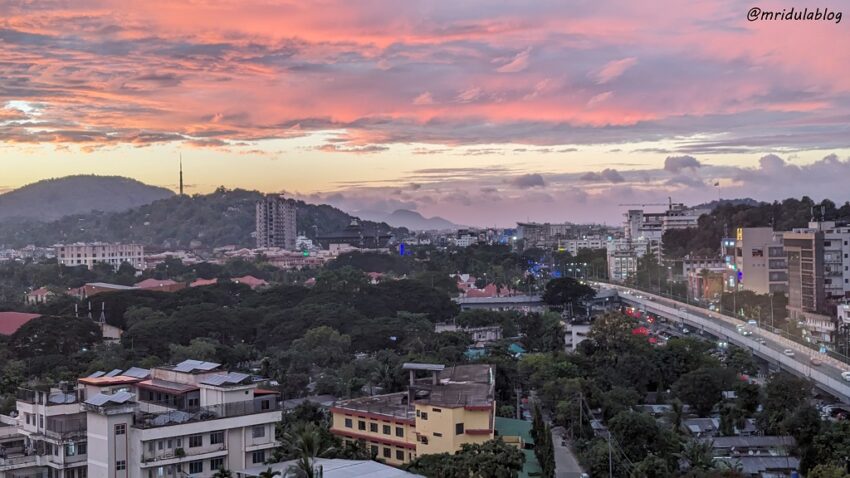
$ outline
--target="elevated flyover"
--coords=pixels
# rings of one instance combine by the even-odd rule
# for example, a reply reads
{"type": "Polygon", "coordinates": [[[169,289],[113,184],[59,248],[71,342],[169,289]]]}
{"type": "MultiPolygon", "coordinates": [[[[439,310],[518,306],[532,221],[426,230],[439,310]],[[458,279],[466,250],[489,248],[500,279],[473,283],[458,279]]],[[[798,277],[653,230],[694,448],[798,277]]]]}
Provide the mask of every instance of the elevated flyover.
{"type": "Polygon", "coordinates": [[[850,403],[850,382],[843,379],[840,373],[850,370],[850,365],[762,328],[755,328],[749,336],[742,335],[737,328],[743,322],[732,317],[692,305],[642,291],[612,284],[597,283],[593,286],[601,293],[609,294],[614,290],[622,302],[628,305],[687,325],[696,330],[701,330],[743,348],[749,349],[756,355],[796,375],[810,379],[820,388],[837,397],[844,403],[850,403]],[[816,358],[822,363],[818,366],[812,365],[811,358],[816,358]],[[785,355],[784,350],[793,350],[793,356],[785,355]],[[760,344],[759,338],[765,342],[760,344]]]}

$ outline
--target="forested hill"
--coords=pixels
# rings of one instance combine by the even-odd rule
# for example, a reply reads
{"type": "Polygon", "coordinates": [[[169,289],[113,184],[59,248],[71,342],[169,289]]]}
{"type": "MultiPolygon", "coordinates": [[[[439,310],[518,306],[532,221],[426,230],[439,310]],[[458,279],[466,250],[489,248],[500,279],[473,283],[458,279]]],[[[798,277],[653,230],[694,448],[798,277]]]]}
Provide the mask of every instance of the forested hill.
{"type": "MultiPolygon", "coordinates": [[[[90,241],[133,242],[167,248],[187,248],[195,240],[195,246],[209,248],[230,245],[251,247],[256,243],[252,235],[255,229],[255,203],[263,195],[259,192],[239,189],[231,190],[220,188],[208,195],[175,196],[122,212],[95,212],[67,216],[55,221],[44,223],[33,221],[0,223],[0,243],[10,247],[20,247],[27,244],[46,245],[62,242],[90,241]]],[[[351,224],[352,216],[328,205],[314,205],[298,201],[297,229],[309,237],[339,230],[351,224]]],[[[382,223],[377,226],[383,231],[391,231],[390,226],[382,223]]],[[[364,225],[376,225],[364,220],[364,225]]]]}
{"type": "Polygon", "coordinates": [[[165,188],[147,185],[130,178],[115,176],[78,175],[40,181],[5,193],[0,195],[0,221],[15,218],[30,220],[51,221],[72,214],[83,214],[94,210],[115,212],[122,211],[173,196],[173,192],[165,188]]]}
{"type": "Polygon", "coordinates": [[[817,203],[807,196],[800,199],[790,198],[780,202],[751,204],[743,203],[724,202],[714,208],[710,214],[703,215],[699,221],[699,228],[666,231],[663,238],[663,247],[665,256],[672,259],[680,258],[687,254],[706,256],[717,255],[724,232],[733,238],[737,227],[765,227],[772,226],[777,231],[785,231],[806,226],[813,216],[828,221],[850,221],[850,202],[846,202],[840,207],[828,199],[817,203]]]}

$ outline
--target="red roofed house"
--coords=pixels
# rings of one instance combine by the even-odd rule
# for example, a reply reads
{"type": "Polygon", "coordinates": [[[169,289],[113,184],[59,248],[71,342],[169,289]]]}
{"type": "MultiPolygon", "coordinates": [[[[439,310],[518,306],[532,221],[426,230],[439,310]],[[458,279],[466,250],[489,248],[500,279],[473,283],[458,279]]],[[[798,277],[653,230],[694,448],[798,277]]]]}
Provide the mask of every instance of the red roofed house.
{"type": "Polygon", "coordinates": [[[169,279],[161,280],[150,278],[135,284],[136,288],[148,290],[157,290],[167,292],[174,292],[185,288],[186,284],[181,282],[177,282],[169,279]]]}
{"type": "Polygon", "coordinates": [[[217,284],[218,280],[217,278],[209,279],[208,279],[199,278],[189,284],[189,287],[195,287],[213,285],[217,284]]]}
{"type": "Polygon", "coordinates": [[[236,283],[248,285],[250,288],[255,289],[267,286],[268,282],[264,280],[248,275],[241,277],[237,278],[232,278],[231,280],[236,283]]]}
{"type": "Polygon", "coordinates": [[[25,302],[32,305],[37,304],[41,304],[46,302],[52,297],[56,295],[55,293],[51,291],[44,287],[41,287],[26,294],[25,298],[25,302]]]}
{"type": "Polygon", "coordinates": [[[17,331],[22,326],[31,320],[35,318],[41,317],[41,314],[14,312],[0,312],[0,335],[11,335],[17,331]]]}

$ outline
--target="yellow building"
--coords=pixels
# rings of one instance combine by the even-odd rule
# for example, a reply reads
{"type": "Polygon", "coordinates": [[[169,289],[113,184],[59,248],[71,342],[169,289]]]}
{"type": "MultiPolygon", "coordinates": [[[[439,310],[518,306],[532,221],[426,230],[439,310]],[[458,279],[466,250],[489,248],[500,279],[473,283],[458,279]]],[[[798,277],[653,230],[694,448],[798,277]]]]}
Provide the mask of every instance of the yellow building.
{"type": "Polygon", "coordinates": [[[494,388],[495,384],[493,367],[485,364],[456,366],[447,368],[442,365],[422,364],[405,364],[404,368],[410,371],[410,391],[349,400],[332,407],[333,421],[331,432],[348,442],[362,440],[371,451],[389,464],[400,465],[426,454],[460,451],[463,444],[482,443],[494,437],[495,410],[494,388]],[[416,371],[432,372],[429,379],[416,379],[416,371]]]}

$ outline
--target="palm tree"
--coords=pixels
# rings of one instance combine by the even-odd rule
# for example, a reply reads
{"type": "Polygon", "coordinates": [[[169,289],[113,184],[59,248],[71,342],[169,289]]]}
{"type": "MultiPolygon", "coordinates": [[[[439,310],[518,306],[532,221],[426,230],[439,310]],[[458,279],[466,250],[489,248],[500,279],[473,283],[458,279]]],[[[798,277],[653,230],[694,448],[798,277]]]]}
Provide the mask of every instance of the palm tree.
{"type": "Polygon", "coordinates": [[[317,478],[321,472],[313,466],[314,458],[326,456],[334,451],[334,448],[323,443],[321,431],[313,422],[307,422],[295,426],[289,431],[283,435],[283,442],[285,447],[296,456],[296,462],[286,471],[297,477],[310,478],[317,478]]]}
{"type": "Polygon", "coordinates": [[[694,439],[685,443],[681,452],[675,454],[676,457],[686,462],[690,469],[709,470],[716,468],[713,456],[714,445],[712,440],[702,440],[694,439]]]}
{"type": "Polygon", "coordinates": [[[213,475],[213,478],[232,478],[232,472],[222,467],[223,468],[219,468],[213,475]]]}
{"type": "Polygon", "coordinates": [[[281,476],[281,472],[279,471],[273,471],[271,467],[268,467],[266,471],[263,471],[258,474],[258,478],[273,478],[276,476],[281,476]]]}
{"type": "Polygon", "coordinates": [[[677,398],[670,403],[671,409],[668,416],[670,420],[673,432],[677,434],[682,434],[682,424],[684,413],[684,406],[681,400],[677,398]]]}

